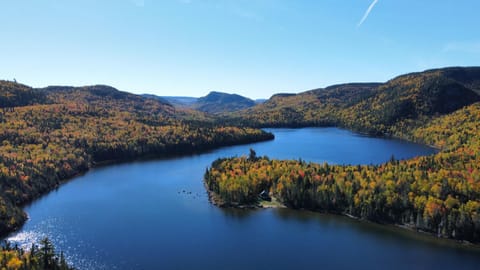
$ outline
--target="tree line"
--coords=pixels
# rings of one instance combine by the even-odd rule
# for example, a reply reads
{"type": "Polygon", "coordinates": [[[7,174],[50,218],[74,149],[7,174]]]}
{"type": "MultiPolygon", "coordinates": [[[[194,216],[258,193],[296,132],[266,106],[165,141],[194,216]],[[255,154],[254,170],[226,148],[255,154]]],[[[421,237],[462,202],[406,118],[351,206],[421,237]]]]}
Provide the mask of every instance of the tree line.
{"type": "Polygon", "coordinates": [[[389,223],[402,224],[443,237],[480,243],[480,135],[480,103],[475,103],[453,113],[439,117],[421,127],[412,130],[412,136],[443,149],[437,154],[399,161],[394,159],[381,165],[338,165],[309,163],[295,160],[273,160],[266,157],[245,157],[225,158],[216,160],[206,172],[205,179],[208,189],[217,194],[230,205],[252,204],[259,200],[258,194],[265,189],[289,207],[310,209],[318,211],[346,214],[381,223],[389,223]]]}
{"type": "MultiPolygon", "coordinates": [[[[68,88],[63,87],[38,90],[28,88],[24,91],[33,91],[36,96],[40,92],[48,102],[40,102],[36,99],[18,100],[19,104],[30,104],[26,106],[16,106],[14,110],[0,111],[0,235],[4,235],[19,227],[27,217],[19,207],[61,184],[62,181],[84,172],[97,163],[127,160],[148,157],[160,157],[191,153],[229,145],[273,139],[273,135],[253,128],[228,126],[213,123],[201,113],[188,110],[175,110],[171,105],[118,91],[112,88],[101,86],[87,88],[68,88]]],[[[17,86],[17,91],[22,91],[25,86],[17,86]]],[[[15,87],[13,83],[7,82],[8,87],[15,87]]]]}
{"type": "Polygon", "coordinates": [[[0,269],[13,270],[73,270],[75,269],[68,264],[64,255],[62,252],[59,254],[55,252],[54,244],[47,238],[45,238],[40,241],[39,245],[34,244],[27,250],[16,245],[13,245],[6,240],[0,248],[0,269]]]}

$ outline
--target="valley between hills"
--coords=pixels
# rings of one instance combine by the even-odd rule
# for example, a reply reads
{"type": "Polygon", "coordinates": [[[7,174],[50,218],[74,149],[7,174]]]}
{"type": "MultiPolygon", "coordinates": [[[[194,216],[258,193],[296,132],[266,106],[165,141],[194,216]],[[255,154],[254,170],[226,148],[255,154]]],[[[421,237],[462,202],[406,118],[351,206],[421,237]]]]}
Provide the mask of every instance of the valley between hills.
{"type": "Polygon", "coordinates": [[[261,104],[217,92],[201,100],[202,104],[189,106],[176,105],[160,97],[135,95],[102,85],[79,87],[53,86],[39,89],[9,81],[0,81],[0,234],[4,236],[20,228],[27,218],[21,207],[57,187],[65,181],[85,172],[98,164],[195,153],[219,147],[274,139],[273,135],[260,129],[266,127],[339,127],[374,136],[394,137],[434,146],[440,150],[437,154],[405,160],[392,160],[380,165],[343,165],[319,164],[288,160],[278,160],[252,155],[248,157],[221,158],[213,163],[205,175],[206,187],[229,205],[256,204],[259,192],[266,191],[288,207],[351,215],[378,223],[401,224],[443,237],[479,243],[480,236],[480,67],[452,67],[402,75],[384,83],[355,83],[336,85],[295,94],[276,94],[261,104]]]}
{"type": "Polygon", "coordinates": [[[214,162],[205,177],[209,189],[227,205],[251,205],[259,200],[258,194],[265,190],[288,207],[343,214],[380,223],[397,224],[443,237],[480,243],[480,125],[480,68],[447,68],[400,76],[382,84],[371,83],[338,85],[293,95],[286,94],[273,96],[270,100],[247,110],[232,114],[231,122],[238,124],[259,127],[269,127],[336,126],[375,136],[390,136],[434,146],[440,150],[438,154],[405,160],[392,160],[380,165],[338,165],[309,163],[299,160],[272,160],[267,157],[257,157],[254,153],[247,157],[221,158],[214,162]]]}

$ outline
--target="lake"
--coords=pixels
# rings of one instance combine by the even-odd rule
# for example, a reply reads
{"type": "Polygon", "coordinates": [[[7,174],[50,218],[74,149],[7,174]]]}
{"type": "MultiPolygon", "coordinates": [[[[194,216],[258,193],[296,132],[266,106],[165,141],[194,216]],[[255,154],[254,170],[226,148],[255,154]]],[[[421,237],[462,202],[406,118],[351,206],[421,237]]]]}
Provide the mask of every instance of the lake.
{"type": "Polygon", "coordinates": [[[115,165],[93,169],[86,174],[78,177],[26,207],[30,218],[20,231],[8,239],[27,246],[47,235],[59,250],[63,250],[70,261],[80,269],[330,269],[373,269],[479,269],[480,263],[479,249],[393,227],[352,220],[346,217],[286,209],[260,209],[254,210],[222,209],[210,204],[203,183],[203,174],[212,161],[219,157],[247,155],[252,147],[258,154],[281,159],[302,159],[308,161],[342,164],[377,164],[389,160],[392,155],[399,159],[434,153],[429,147],[399,140],[367,137],[336,128],[306,128],[302,129],[268,129],[277,136],[273,141],[223,148],[200,154],[174,158],[115,165]]]}

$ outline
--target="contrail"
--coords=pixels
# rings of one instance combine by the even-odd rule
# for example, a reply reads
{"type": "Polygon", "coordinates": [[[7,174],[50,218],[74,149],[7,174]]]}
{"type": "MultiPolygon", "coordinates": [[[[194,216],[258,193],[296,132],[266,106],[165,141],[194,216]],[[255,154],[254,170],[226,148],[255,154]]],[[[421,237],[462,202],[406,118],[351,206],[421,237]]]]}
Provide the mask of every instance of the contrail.
{"type": "Polygon", "coordinates": [[[357,26],[357,28],[361,26],[368,17],[370,13],[379,0],[374,0],[370,5],[364,15],[360,21],[357,26]]]}

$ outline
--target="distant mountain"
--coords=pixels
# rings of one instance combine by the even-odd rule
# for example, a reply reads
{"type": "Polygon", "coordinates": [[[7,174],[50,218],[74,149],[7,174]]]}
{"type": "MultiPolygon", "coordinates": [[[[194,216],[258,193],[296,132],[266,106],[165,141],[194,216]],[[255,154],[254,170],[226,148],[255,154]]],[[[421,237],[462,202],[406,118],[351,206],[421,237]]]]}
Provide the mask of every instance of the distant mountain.
{"type": "Polygon", "coordinates": [[[231,94],[213,91],[201,98],[182,96],[158,96],[150,94],[143,94],[142,96],[147,98],[159,100],[166,102],[178,108],[188,108],[212,114],[217,114],[235,112],[244,109],[252,107],[258,104],[264,103],[267,99],[261,99],[253,100],[237,94],[231,94]]]}
{"type": "MultiPolygon", "coordinates": [[[[480,84],[480,68],[447,68],[441,69],[429,70],[422,72],[408,74],[397,77],[381,85],[374,90],[371,96],[358,102],[349,108],[348,112],[356,118],[361,119],[369,126],[376,130],[384,132],[389,132],[383,127],[388,126],[403,125],[404,122],[421,120],[427,118],[450,113],[480,100],[478,92],[480,84]]],[[[354,126],[358,120],[346,119],[342,119],[348,126],[354,126]]]]}
{"type": "Polygon", "coordinates": [[[164,100],[176,107],[185,107],[189,108],[199,99],[195,97],[177,96],[159,96],[147,94],[145,94],[142,96],[158,99],[164,100]]]}
{"type": "Polygon", "coordinates": [[[26,203],[55,188],[65,180],[85,172],[97,164],[107,162],[195,153],[217,147],[273,139],[273,135],[256,129],[221,125],[215,125],[211,116],[199,111],[185,108],[176,108],[164,100],[145,97],[121,91],[109,86],[101,85],[79,87],[63,86],[52,86],[38,89],[8,81],[0,81],[0,238],[17,229],[25,222],[27,216],[21,209],[26,203]]]}
{"type": "Polygon", "coordinates": [[[250,156],[216,159],[205,174],[205,181],[211,197],[218,198],[222,205],[236,207],[258,203],[260,193],[265,192],[289,208],[348,214],[358,218],[386,224],[402,224],[417,231],[428,232],[438,237],[480,243],[480,154],[480,67],[453,67],[413,73],[402,75],[383,83],[354,83],[337,85],[296,94],[276,94],[263,104],[231,114],[229,119],[220,119],[221,123],[229,122],[244,126],[276,127],[335,126],[373,135],[390,136],[434,146],[439,149],[439,153],[397,161],[393,155],[390,161],[379,165],[345,165],[319,164],[290,160],[271,160],[267,157],[250,156]]]}
{"type": "Polygon", "coordinates": [[[353,83],[330,86],[326,88],[316,89],[296,94],[276,94],[262,104],[231,114],[231,120],[245,125],[262,126],[340,126],[372,134],[390,134],[403,133],[406,126],[420,125],[433,117],[450,113],[480,100],[480,67],[451,67],[401,75],[385,83],[353,83]]]}
{"type": "Polygon", "coordinates": [[[75,87],[67,86],[50,86],[45,88],[35,89],[38,91],[47,95],[47,97],[51,102],[59,104],[69,101],[73,101],[80,105],[87,105],[91,108],[100,108],[110,110],[114,110],[131,111],[147,113],[160,113],[165,116],[172,116],[176,113],[174,107],[166,101],[161,99],[149,99],[140,95],[133,94],[128,92],[120,91],[110,86],[102,85],[94,85],[92,86],[75,87]]]}
{"type": "Polygon", "coordinates": [[[228,112],[233,112],[252,107],[255,105],[255,101],[245,97],[235,94],[230,94],[219,92],[212,91],[207,96],[199,98],[193,105],[192,108],[205,112],[215,114],[223,113],[228,112]]]}
{"type": "Polygon", "coordinates": [[[231,120],[240,124],[267,127],[278,127],[282,126],[289,127],[312,126],[328,126],[336,124],[336,113],[339,109],[348,107],[371,95],[374,89],[380,85],[379,83],[354,83],[350,84],[344,84],[316,89],[296,94],[286,93],[275,94],[269,99],[263,103],[247,109],[230,114],[231,120]]]}

